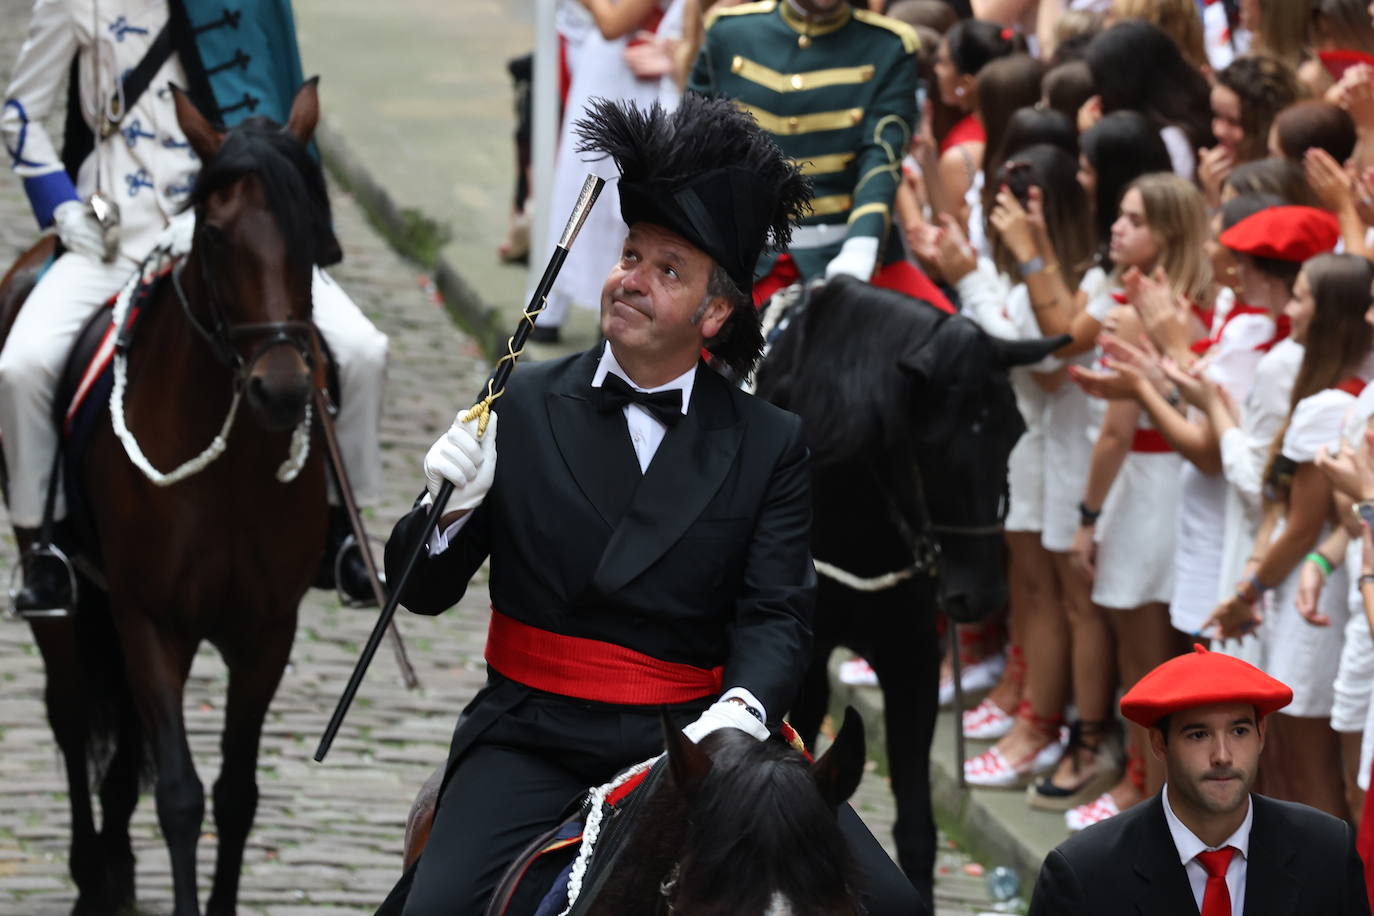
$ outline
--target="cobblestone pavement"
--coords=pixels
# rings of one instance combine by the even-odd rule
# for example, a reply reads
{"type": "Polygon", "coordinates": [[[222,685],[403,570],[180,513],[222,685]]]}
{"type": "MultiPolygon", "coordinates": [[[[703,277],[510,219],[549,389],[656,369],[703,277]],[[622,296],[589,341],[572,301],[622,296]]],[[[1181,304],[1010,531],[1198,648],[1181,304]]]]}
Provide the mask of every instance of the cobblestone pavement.
{"type": "MultiPolygon", "coordinates": [[[[331,595],[313,590],[305,601],[292,659],[265,725],[259,776],[261,801],[245,860],[239,912],[256,916],[370,913],[399,874],[403,822],[415,790],[443,759],[455,715],[482,682],[486,595],[479,583],[457,609],[439,618],[398,617],[423,687],[407,692],[384,646],[325,765],[310,760],[317,740],[376,613],[341,608],[331,595]]],[[[487,363],[436,303],[420,270],[392,254],[349,197],[336,193],[334,214],[347,259],[332,273],[391,340],[391,362],[383,434],[387,487],[381,506],[367,514],[370,530],[382,535],[409,505],[420,483],[419,461],[430,442],[479,388],[487,363]]],[[[47,727],[42,704],[43,671],[26,624],[0,619],[0,916],[57,916],[69,912],[74,896],[66,861],[68,813],[61,759],[47,727]]],[[[208,785],[214,778],[226,672],[217,655],[207,647],[197,657],[187,689],[187,723],[200,777],[208,785]]],[[[141,913],[158,914],[170,911],[170,872],[151,797],[144,795],[133,822],[141,913]]],[[[966,857],[951,848],[942,853],[939,892],[942,916],[985,910],[982,887],[966,857]]],[[[0,175],[0,267],[7,264],[32,241],[32,220],[17,181],[0,175]]],[[[890,796],[882,779],[871,773],[854,802],[879,836],[887,840],[891,824],[890,796]]],[[[215,848],[213,823],[208,817],[199,850],[202,897],[207,892],[215,848]]],[[[17,27],[0,33],[0,83],[5,83],[23,33],[17,27]]],[[[0,514],[0,578],[7,577],[15,557],[8,521],[0,514]]],[[[15,24],[28,20],[25,0],[0,0],[0,19],[15,24]]]]}

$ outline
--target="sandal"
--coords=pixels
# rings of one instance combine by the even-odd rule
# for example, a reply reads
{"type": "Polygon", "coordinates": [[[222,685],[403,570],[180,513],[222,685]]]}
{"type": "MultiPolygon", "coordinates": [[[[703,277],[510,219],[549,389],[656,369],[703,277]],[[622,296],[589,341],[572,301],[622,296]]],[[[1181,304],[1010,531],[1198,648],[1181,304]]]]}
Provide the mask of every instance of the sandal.
{"type": "Polygon", "coordinates": [[[1065,821],[1069,830],[1076,832],[1112,817],[1120,813],[1120,809],[1110,792],[1106,792],[1087,804],[1080,805],[1065,812],[1065,821]]]}
{"type": "Polygon", "coordinates": [[[1027,788],[1027,799],[1030,807],[1043,810],[1067,811],[1096,798],[1116,784],[1121,774],[1120,725],[1114,720],[1090,721],[1076,720],[1071,727],[1065,754],[1070,755],[1075,776],[1080,774],[1082,757],[1079,752],[1087,750],[1095,755],[1094,771],[1072,787],[1062,787],[1053,783],[1053,774],[1046,774],[1027,788]]]}
{"type": "Polygon", "coordinates": [[[1019,788],[1026,785],[1037,776],[1056,767],[1064,751],[1064,745],[1060,732],[1062,721],[1060,717],[1047,718],[1034,715],[1030,710],[1029,703],[1023,702],[1017,712],[1017,717],[1031,721],[1042,735],[1047,735],[1044,744],[1018,761],[1010,761],[994,746],[964,763],[965,781],[971,786],[989,788],[1019,788]]]}
{"type": "Polygon", "coordinates": [[[973,709],[964,711],[962,715],[962,727],[966,738],[977,740],[997,740],[1007,734],[1014,724],[1015,717],[1004,710],[989,698],[985,698],[973,709]]]}

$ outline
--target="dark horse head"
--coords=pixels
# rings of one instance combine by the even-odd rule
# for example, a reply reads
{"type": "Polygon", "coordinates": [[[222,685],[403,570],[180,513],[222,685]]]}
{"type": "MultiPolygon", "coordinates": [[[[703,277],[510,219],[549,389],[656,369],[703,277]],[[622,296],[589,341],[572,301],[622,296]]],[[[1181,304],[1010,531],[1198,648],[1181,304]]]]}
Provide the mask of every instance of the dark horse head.
{"type": "MultiPolygon", "coordinates": [[[[721,728],[695,745],[665,718],[666,766],[646,780],[629,822],[616,838],[614,851],[600,846],[583,888],[597,887],[594,899],[580,899],[573,912],[582,916],[665,913],[677,916],[858,916],[862,912],[855,896],[851,861],[837,822],[837,809],[857,789],[864,766],[863,722],[851,707],[830,749],[813,763],[780,740],[760,741],[737,729],[721,728]],[[602,881],[596,877],[599,857],[607,870],[602,881]]],[[[613,842],[605,832],[601,843],[613,842]]]]}
{"type": "Polygon", "coordinates": [[[287,429],[299,422],[310,394],[312,363],[311,288],[314,266],[335,263],[342,257],[331,227],[330,207],[320,165],[307,148],[320,115],[316,80],[311,79],[297,92],[285,127],[261,116],[247,119],[226,133],[213,126],[182,91],[174,90],[178,123],[203,165],[190,195],[196,218],[194,243],[184,269],[177,274],[178,292],[189,319],[221,364],[233,371],[259,424],[269,430],[287,429]]]}
{"type": "Polygon", "coordinates": [[[976,620],[1000,608],[1007,599],[1001,551],[1001,526],[1007,499],[1007,458],[1024,429],[1007,375],[1009,367],[1035,363],[1063,342],[1058,340],[1010,342],[992,338],[965,317],[948,315],[919,300],[842,276],[811,293],[774,345],[758,376],[758,395],[801,416],[811,454],[817,522],[812,538],[816,557],[866,577],[919,565],[936,574],[941,607],[957,621],[976,620]]]}

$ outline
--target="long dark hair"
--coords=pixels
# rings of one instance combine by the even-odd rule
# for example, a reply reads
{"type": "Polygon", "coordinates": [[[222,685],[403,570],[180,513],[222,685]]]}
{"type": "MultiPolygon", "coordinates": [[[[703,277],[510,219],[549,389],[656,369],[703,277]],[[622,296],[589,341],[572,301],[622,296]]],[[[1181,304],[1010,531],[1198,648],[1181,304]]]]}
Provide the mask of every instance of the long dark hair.
{"type": "Polygon", "coordinates": [[[1210,147],[1214,140],[1210,127],[1209,87],[1204,77],[1189,64],[1171,38],[1156,26],[1137,20],[1125,20],[1098,34],[1088,46],[1086,56],[1105,113],[1128,109],[1143,112],[1159,129],[1176,125],[1186,134],[1192,148],[1210,147]]]}
{"type": "Polygon", "coordinates": [[[1167,149],[1156,128],[1145,116],[1135,111],[1117,111],[1103,117],[1081,136],[1082,152],[1097,175],[1093,206],[1094,235],[1100,256],[1105,257],[1110,240],[1112,225],[1117,218],[1121,199],[1131,183],[1144,174],[1171,171],[1171,162],[1167,149]]]}
{"type": "Polygon", "coordinates": [[[1282,445],[1298,403],[1307,397],[1336,386],[1353,373],[1374,347],[1374,331],[1364,317],[1371,306],[1371,285],[1374,281],[1374,264],[1359,255],[1326,253],[1312,257],[1302,265],[1314,302],[1314,308],[1303,346],[1303,359],[1294,382],[1288,416],[1271,445],[1270,458],[1264,477],[1269,495],[1276,497],[1286,492],[1291,484],[1292,461],[1282,456],[1282,445]]]}
{"type": "Polygon", "coordinates": [[[991,142],[991,132],[984,156],[982,202],[982,210],[985,223],[995,204],[995,199],[999,186],[996,179],[1006,159],[1032,146],[1046,144],[1060,148],[1076,159],[1078,154],[1078,139],[1073,123],[1055,110],[1025,107],[1016,111],[1006,125],[1002,138],[995,148],[991,142]]]}
{"type": "Polygon", "coordinates": [[[959,74],[975,76],[991,61],[1015,53],[1027,52],[1027,44],[1024,37],[1018,32],[991,21],[976,19],[968,19],[956,23],[946,35],[950,58],[959,74]]]}
{"type": "Polygon", "coordinates": [[[1244,136],[1241,148],[1237,150],[1239,162],[1246,162],[1264,158],[1268,153],[1268,137],[1271,124],[1279,112],[1296,101],[1299,95],[1299,87],[1296,76],[1288,66],[1277,59],[1261,55],[1248,55],[1235,59],[1216,75],[1217,83],[1234,92],[1240,102],[1240,121],[1244,136]]]}
{"type": "MultiPolygon", "coordinates": [[[[1023,150],[1008,158],[997,178],[996,186],[1006,185],[1024,204],[1030,187],[1035,186],[1041,189],[1046,226],[1065,280],[1071,290],[1076,287],[1093,260],[1094,246],[1086,196],[1077,179],[1077,160],[1058,146],[1039,144],[1023,150]]],[[[1014,277],[1018,275],[1018,262],[996,232],[990,234],[994,261],[1002,272],[1014,277]]]]}

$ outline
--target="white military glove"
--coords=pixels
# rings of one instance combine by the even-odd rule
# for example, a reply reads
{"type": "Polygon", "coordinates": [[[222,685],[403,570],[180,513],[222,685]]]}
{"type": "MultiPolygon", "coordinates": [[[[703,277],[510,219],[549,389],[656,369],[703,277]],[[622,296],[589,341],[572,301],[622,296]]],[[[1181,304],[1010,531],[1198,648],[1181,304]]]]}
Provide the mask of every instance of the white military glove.
{"type": "Polygon", "coordinates": [[[846,274],[866,282],[871,281],[877,265],[878,241],[877,237],[857,237],[846,239],[838,253],[828,264],[824,276],[828,280],[839,274],[846,274]]]}
{"type": "Polygon", "coordinates": [[[752,715],[743,704],[728,700],[716,702],[705,710],[697,720],[683,728],[683,734],[694,743],[698,743],[709,734],[721,728],[730,727],[739,729],[759,740],[765,740],[770,735],[767,726],[752,715]]]}
{"type": "Polygon", "coordinates": [[[497,414],[492,410],[485,434],[479,441],[477,434],[477,419],[463,422],[457,417],[447,432],[436,441],[427,453],[423,463],[427,489],[432,499],[436,497],[445,479],[453,483],[454,491],[447,508],[454,510],[467,510],[479,506],[493,483],[497,455],[496,450],[497,414]]]}
{"type": "Polygon", "coordinates": [[[100,225],[90,207],[77,199],[60,203],[53,211],[54,221],[57,235],[66,250],[100,261],[105,257],[104,235],[100,225]]]}

